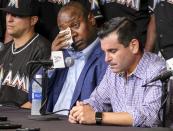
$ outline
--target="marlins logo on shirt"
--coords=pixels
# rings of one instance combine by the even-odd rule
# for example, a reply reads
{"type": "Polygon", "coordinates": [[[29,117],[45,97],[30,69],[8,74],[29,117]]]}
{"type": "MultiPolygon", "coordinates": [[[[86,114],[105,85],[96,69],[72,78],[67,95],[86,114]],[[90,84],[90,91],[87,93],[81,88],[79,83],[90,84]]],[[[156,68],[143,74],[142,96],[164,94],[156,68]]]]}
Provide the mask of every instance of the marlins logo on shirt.
{"type": "Polygon", "coordinates": [[[172,4],[173,4],[173,0],[167,0],[167,2],[171,3],[172,4]]]}
{"type": "Polygon", "coordinates": [[[70,2],[70,0],[60,0],[56,1],[52,0],[48,0],[48,2],[60,4],[63,4],[64,5],[70,2]]]}
{"type": "Polygon", "coordinates": [[[154,10],[156,6],[158,3],[163,1],[167,2],[171,4],[173,4],[173,0],[151,0],[151,4],[149,6],[150,12],[154,12],[154,10]]]}
{"type": "Polygon", "coordinates": [[[2,85],[6,85],[12,87],[16,87],[19,89],[17,90],[22,90],[28,93],[28,80],[23,74],[21,78],[21,75],[19,73],[15,73],[17,74],[13,77],[15,78],[12,78],[12,71],[9,71],[6,76],[2,83],[2,85]]]}
{"type": "Polygon", "coordinates": [[[9,6],[13,6],[11,7],[15,6],[15,8],[18,8],[18,0],[10,0],[9,4],[7,5],[9,6]]]}
{"type": "Polygon", "coordinates": [[[140,6],[140,1],[142,0],[101,0],[102,2],[102,4],[107,3],[116,2],[120,4],[125,5],[128,7],[135,9],[135,10],[139,10],[140,6]]]}
{"type": "Polygon", "coordinates": [[[149,5],[149,9],[150,13],[153,13],[156,6],[161,0],[151,0],[149,5]]]}

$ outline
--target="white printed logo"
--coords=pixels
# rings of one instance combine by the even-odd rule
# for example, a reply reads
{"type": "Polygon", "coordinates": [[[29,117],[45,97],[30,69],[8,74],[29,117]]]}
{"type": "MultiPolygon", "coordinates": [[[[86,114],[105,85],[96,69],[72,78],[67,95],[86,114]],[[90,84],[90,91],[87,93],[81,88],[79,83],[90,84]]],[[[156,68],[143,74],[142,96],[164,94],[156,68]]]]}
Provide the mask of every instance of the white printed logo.
{"type": "Polygon", "coordinates": [[[70,0],[48,0],[48,2],[60,4],[63,4],[64,5],[70,2],[70,0]]]}
{"type": "Polygon", "coordinates": [[[18,8],[18,0],[10,0],[9,4],[7,5],[9,6],[13,6],[11,7],[15,6],[15,8],[18,8]]]}
{"type": "Polygon", "coordinates": [[[140,1],[142,0],[101,0],[103,4],[106,3],[116,2],[120,4],[125,5],[128,7],[132,8],[136,10],[139,10],[140,6],[140,1]]]}
{"type": "Polygon", "coordinates": [[[173,4],[173,0],[167,0],[167,2],[171,3],[172,4],[173,4]]]}
{"type": "Polygon", "coordinates": [[[7,85],[13,87],[17,87],[19,91],[20,89],[26,92],[28,92],[28,86],[29,88],[28,84],[29,82],[28,78],[23,75],[21,77],[19,73],[15,73],[17,74],[13,77],[15,78],[12,78],[12,71],[9,71],[7,75],[4,80],[3,79],[2,85],[7,85]]]}

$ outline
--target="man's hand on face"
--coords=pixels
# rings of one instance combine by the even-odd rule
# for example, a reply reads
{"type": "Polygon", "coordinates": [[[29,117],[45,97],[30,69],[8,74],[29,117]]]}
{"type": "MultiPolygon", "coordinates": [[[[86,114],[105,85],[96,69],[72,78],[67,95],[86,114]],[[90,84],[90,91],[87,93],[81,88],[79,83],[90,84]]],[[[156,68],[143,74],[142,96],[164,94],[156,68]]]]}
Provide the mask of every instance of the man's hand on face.
{"type": "Polygon", "coordinates": [[[52,44],[52,48],[51,46],[52,51],[56,51],[61,50],[61,49],[66,47],[70,45],[65,41],[67,41],[72,38],[69,36],[68,37],[69,32],[62,32],[64,33],[59,33],[54,40],[52,44]]]}
{"type": "Polygon", "coordinates": [[[74,106],[70,112],[69,118],[69,122],[73,123],[88,124],[94,124],[96,123],[95,118],[95,113],[91,106],[89,104],[85,104],[81,102],[77,102],[75,108],[74,106]]]}

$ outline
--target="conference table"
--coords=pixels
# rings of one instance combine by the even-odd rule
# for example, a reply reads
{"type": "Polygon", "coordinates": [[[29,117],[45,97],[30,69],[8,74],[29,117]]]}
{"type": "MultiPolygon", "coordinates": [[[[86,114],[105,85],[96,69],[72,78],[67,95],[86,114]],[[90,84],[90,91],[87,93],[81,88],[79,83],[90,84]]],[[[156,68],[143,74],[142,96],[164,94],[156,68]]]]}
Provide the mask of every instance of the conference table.
{"type": "MultiPolygon", "coordinates": [[[[69,123],[67,117],[60,116],[58,117],[59,119],[53,117],[53,119],[42,119],[45,117],[41,117],[38,119],[30,116],[30,110],[25,109],[21,109],[12,107],[8,107],[0,106],[0,116],[7,116],[10,123],[17,123],[22,125],[22,128],[40,128],[40,131],[173,131],[173,129],[167,128],[157,127],[159,128],[147,128],[129,127],[114,126],[108,125],[110,126],[104,125],[89,125],[73,124],[69,123]]],[[[16,131],[16,129],[0,129],[0,131],[16,131]]]]}

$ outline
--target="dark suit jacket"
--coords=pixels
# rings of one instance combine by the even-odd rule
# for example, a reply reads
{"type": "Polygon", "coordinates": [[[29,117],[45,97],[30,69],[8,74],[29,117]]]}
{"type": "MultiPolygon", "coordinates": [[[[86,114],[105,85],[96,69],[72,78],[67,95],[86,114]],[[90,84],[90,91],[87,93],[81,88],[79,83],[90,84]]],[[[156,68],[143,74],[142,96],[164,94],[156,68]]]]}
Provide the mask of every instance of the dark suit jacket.
{"type": "MultiPolygon", "coordinates": [[[[72,99],[71,103],[71,107],[74,106],[77,100],[82,100],[86,99],[90,97],[90,95],[93,91],[98,85],[102,79],[107,67],[107,65],[104,60],[105,56],[104,57],[104,53],[101,49],[100,44],[99,42],[91,54],[88,58],[88,60],[85,65],[80,75],[76,85],[74,93],[72,99]]],[[[54,106],[56,103],[61,92],[63,86],[66,79],[67,73],[69,68],[65,68],[65,69],[58,70],[58,69],[56,70],[51,79],[51,81],[48,92],[48,97],[49,95],[48,102],[48,108],[47,108],[50,112],[53,110],[54,106]]]]}

